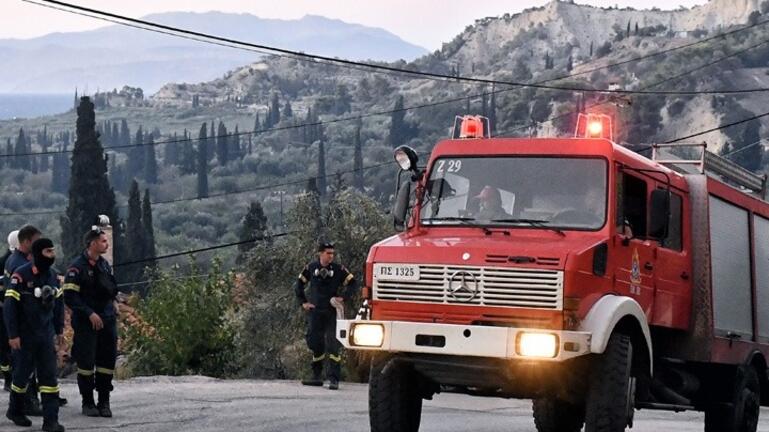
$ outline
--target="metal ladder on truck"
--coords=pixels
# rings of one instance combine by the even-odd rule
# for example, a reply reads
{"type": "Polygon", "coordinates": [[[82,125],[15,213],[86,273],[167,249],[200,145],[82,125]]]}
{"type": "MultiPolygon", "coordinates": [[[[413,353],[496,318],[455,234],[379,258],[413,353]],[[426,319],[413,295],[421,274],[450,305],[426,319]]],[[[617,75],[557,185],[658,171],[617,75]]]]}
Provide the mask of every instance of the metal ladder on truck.
{"type": "Polygon", "coordinates": [[[699,143],[679,143],[651,144],[652,154],[652,160],[684,174],[692,174],[691,170],[685,167],[694,167],[699,174],[712,176],[734,186],[741,188],[763,200],[767,199],[767,175],[754,173],[731,161],[707,150],[707,142],[699,143]],[[677,148],[701,148],[700,158],[695,159],[679,159],[670,151],[677,148]]]}

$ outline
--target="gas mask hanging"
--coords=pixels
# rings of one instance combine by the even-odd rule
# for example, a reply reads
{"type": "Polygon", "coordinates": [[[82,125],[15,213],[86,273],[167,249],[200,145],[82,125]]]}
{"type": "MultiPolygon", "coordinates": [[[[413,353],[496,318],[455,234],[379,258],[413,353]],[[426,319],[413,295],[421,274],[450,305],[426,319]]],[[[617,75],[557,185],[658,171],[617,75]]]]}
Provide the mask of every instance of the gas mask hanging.
{"type": "Polygon", "coordinates": [[[316,269],[314,272],[314,276],[324,279],[332,278],[334,276],[334,272],[333,269],[328,269],[324,267],[323,267],[316,269]]]}

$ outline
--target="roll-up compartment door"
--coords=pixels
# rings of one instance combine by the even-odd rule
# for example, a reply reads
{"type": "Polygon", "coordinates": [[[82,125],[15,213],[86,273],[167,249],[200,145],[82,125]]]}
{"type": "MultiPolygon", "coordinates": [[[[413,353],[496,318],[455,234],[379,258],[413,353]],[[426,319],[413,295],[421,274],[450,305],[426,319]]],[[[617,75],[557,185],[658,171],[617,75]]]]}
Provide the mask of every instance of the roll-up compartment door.
{"type": "Polygon", "coordinates": [[[710,202],[710,225],[714,326],[718,334],[722,335],[728,332],[737,333],[748,339],[752,336],[751,270],[750,261],[749,220],[747,211],[711,195],[710,202]]]}

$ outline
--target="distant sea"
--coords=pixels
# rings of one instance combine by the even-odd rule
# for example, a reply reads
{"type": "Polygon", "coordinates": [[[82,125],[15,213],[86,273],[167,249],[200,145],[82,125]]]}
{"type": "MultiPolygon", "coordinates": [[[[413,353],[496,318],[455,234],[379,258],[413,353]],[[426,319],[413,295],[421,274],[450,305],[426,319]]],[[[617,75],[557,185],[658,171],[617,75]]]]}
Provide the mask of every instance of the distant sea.
{"type": "Polygon", "coordinates": [[[4,120],[16,118],[30,118],[61,113],[65,112],[73,107],[74,96],[71,94],[6,94],[0,93],[0,120],[4,120]]]}

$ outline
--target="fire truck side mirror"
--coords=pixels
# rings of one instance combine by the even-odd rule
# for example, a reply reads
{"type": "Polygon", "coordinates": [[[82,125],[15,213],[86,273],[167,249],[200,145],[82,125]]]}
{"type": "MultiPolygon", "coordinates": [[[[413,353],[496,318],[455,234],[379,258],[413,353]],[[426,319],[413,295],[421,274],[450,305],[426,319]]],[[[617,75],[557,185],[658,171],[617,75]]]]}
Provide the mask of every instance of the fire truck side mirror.
{"type": "Polygon", "coordinates": [[[411,191],[411,183],[407,181],[402,183],[398,190],[395,201],[393,211],[394,225],[397,230],[402,231],[405,229],[407,213],[409,206],[411,191]]]}
{"type": "Polygon", "coordinates": [[[657,189],[652,192],[650,206],[651,210],[649,232],[649,237],[661,241],[665,239],[667,235],[670,216],[670,194],[669,190],[657,189]]]}

